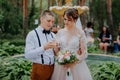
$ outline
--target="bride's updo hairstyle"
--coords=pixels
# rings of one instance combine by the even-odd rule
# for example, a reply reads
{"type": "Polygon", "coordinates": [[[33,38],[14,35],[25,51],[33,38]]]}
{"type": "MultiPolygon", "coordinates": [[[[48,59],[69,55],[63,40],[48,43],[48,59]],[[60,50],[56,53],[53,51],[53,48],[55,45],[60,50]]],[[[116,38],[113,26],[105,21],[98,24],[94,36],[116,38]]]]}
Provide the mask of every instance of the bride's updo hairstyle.
{"type": "Polygon", "coordinates": [[[73,20],[72,19],[75,21],[78,19],[79,15],[78,10],[73,8],[69,8],[71,9],[68,9],[64,12],[63,17],[66,15],[69,20],[73,20]]]}

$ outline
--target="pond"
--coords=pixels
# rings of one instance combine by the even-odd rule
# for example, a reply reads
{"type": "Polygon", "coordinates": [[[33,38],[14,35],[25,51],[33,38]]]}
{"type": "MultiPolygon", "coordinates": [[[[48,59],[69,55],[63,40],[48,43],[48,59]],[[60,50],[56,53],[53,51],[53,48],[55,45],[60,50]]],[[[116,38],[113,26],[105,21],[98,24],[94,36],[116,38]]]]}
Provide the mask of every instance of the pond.
{"type": "MultiPolygon", "coordinates": [[[[112,55],[98,54],[89,54],[87,58],[88,63],[90,61],[98,62],[96,61],[111,61],[120,62],[120,57],[112,56],[112,55]]],[[[21,55],[13,56],[13,58],[24,58],[23,54],[21,55]]]]}
{"type": "Polygon", "coordinates": [[[107,61],[113,61],[120,62],[120,57],[118,57],[110,55],[97,54],[92,54],[88,55],[88,58],[86,59],[90,60],[94,60],[107,61]]]}
{"type": "MultiPolygon", "coordinates": [[[[111,61],[120,62],[120,57],[112,56],[112,55],[98,54],[89,54],[86,60],[88,64],[90,61],[90,63],[94,63],[106,61],[111,61]]],[[[26,58],[22,55],[24,54],[21,55],[13,56],[13,58],[26,58]]]]}
{"type": "Polygon", "coordinates": [[[112,55],[98,54],[89,54],[87,59],[86,60],[88,65],[91,64],[97,64],[102,63],[106,61],[109,61],[120,62],[120,57],[112,56],[112,55]]]}

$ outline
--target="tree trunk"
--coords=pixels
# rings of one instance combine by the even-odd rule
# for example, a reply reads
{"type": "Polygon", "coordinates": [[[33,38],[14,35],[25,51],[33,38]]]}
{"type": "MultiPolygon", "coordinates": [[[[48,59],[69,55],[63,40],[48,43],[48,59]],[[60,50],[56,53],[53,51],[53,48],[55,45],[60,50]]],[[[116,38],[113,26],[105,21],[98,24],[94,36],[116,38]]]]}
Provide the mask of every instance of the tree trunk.
{"type": "Polygon", "coordinates": [[[52,6],[54,6],[55,0],[52,0],[52,6]]]}
{"type": "Polygon", "coordinates": [[[29,16],[30,15],[29,17],[32,17],[34,13],[34,0],[31,1],[31,7],[30,12],[29,16]]]}
{"type": "Polygon", "coordinates": [[[79,4],[80,6],[84,6],[84,5],[86,1],[87,0],[78,0],[80,1],[79,4]]]}
{"type": "Polygon", "coordinates": [[[99,31],[101,31],[102,27],[105,25],[104,22],[104,15],[106,14],[105,11],[105,0],[100,0],[99,2],[100,4],[98,8],[95,9],[98,9],[97,14],[97,16],[96,16],[98,20],[99,27],[99,31]]]}
{"type": "Polygon", "coordinates": [[[48,0],[48,9],[49,11],[50,3],[52,1],[48,0]]]}
{"type": "Polygon", "coordinates": [[[42,0],[40,0],[40,14],[42,11],[42,0]]]}
{"type": "Polygon", "coordinates": [[[94,22],[93,17],[94,14],[92,14],[92,9],[91,9],[93,4],[93,0],[89,0],[89,20],[93,22],[94,22]]]}
{"type": "Polygon", "coordinates": [[[33,2],[31,4],[31,8],[35,7],[34,6],[34,0],[30,1],[33,2]]]}
{"type": "Polygon", "coordinates": [[[65,0],[62,0],[62,5],[65,5],[65,0]]]}
{"type": "Polygon", "coordinates": [[[25,38],[27,34],[28,24],[28,0],[23,0],[23,24],[24,34],[24,38],[25,38]]]}
{"type": "MultiPolygon", "coordinates": [[[[58,24],[61,28],[62,24],[62,16],[60,15],[58,15],[58,24]]],[[[61,4],[61,0],[58,0],[58,6],[59,6],[63,5],[61,4]]]]}
{"type": "MultiPolygon", "coordinates": [[[[87,16],[86,13],[84,13],[80,15],[80,16],[81,21],[82,25],[83,30],[86,26],[87,21],[86,23],[87,16]]],[[[87,0],[78,0],[77,3],[78,1],[80,6],[84,6],[85,5],[85,1],[87,0]]]]}
{"type": "Polygon", "coordinates": [[[114,32],[113,22],[112,15],[112,0],[106,0],[107,4],[107,9],[108,17],[108,21],[110,29],[111,34],[112,32],[113,38],[114,40],[114,35],[115,37],[114,32]]]}
{"type": "Polygon", "coordinates": [[[86,0],[77,0],[77,5],[83,6],[86,0]]]}
{"type": "Polygon", "coordinates": [[[58,0],[58,6],[61,6],[61,0],[58,0]]]}
{"type": "Polygon", "coordinates": [[[77,5],[81,4],[80,3],[80,0],[77,0],[77,5]]]}

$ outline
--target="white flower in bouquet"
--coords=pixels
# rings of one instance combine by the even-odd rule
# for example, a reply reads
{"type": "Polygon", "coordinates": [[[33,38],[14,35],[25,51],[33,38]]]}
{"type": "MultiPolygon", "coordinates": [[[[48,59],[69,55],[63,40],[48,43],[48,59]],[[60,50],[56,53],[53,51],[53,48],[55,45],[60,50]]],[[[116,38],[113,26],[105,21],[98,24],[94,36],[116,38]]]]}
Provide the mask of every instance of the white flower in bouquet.
{"type": "Polygon", "coordinates": [[[77,56],[76,54],[75,56],[75,53],[71,51],[67,50],[65,51],[61,51],[57,54],[59,54],[56,58],[57,63],[62,65],[67,64],[78,62],[79,60],[77,56]]]}
{"type": "Polygon", "coordinates": [[[64,55],[59,55],[58,58],[58,62],[63,62],[63,59],[64,55]]]}
{"type": "Polygon", "coordinates": [[[64,59],[69,60],[70,60],[70,56],[72,55],[69,51],[66,51],[65,55],[64,53],[64,59]]]}

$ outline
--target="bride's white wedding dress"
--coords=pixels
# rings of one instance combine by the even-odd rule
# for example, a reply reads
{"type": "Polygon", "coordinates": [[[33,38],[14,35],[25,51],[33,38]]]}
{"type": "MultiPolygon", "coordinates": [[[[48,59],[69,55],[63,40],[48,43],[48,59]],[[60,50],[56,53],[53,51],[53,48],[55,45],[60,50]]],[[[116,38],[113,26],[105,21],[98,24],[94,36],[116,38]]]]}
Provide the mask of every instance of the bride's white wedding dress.
{"type": "MultiPolygon", "coordinates": [[[[72,67],[69,69],[71,73],[70,73],[73,79],[69,79],[72,80],[92,80],[92,78],[90,72],[86,63],[85,60],[87,56],[87,46],[85,40],[85,36],[82,36],[85,34],[75,34],[77,35],[67,34],[70,32],[65,28],[61,30],[57,33],[57,38],[60,42],[61,43],[60,46],[61,48],[59,49],[64,50],[68,50],[75,51],[78,56],[81,58],[79,59],[83,61],[81,62],[76,64],[72,67]],[[83,50],[84,48],[84,53],[82,53],[86,55],[84,57],[80,57],[79,53],[78,55],[77,52],[78,49],[79,51],[79,48],[82,44],[83,50]]],[[[67,79],[66,74],[67,74],[68,68],[67,68],[62,65],[60,65],[56,63],[55,64],[54,70],[51,80],[65,80],[67,79]]]]}

